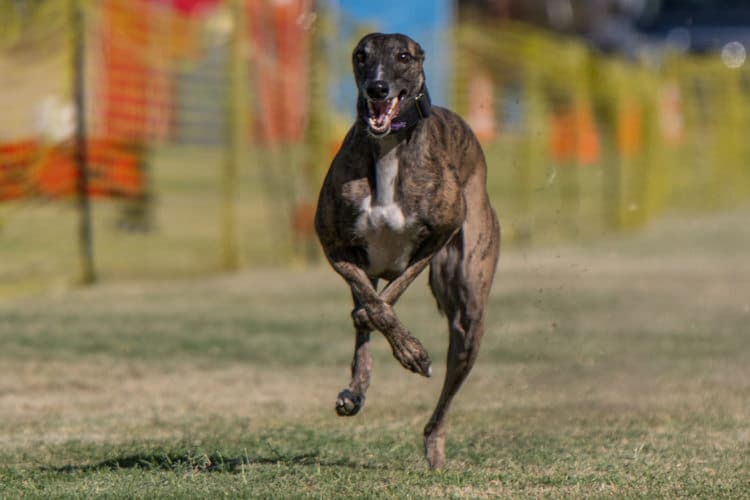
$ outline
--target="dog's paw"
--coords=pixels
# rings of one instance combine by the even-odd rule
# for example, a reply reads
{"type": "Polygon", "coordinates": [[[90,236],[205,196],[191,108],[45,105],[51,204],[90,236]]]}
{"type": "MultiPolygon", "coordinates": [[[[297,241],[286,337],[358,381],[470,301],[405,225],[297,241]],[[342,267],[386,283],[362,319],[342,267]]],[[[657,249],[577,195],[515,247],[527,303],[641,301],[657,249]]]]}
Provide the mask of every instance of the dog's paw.
{"type": "Polygon", "coordinates": [[[392,343],[392,349],[394,357],[401,363],[403,367],[411,371],[422,375],[426,377],[431,377],[432,371],[431,364],[431,360],[428,353],[419,340],[410,335],[403,339],[398,344],[392,343]]]}
{"type": "Polygon", "coordinates": [[[445,439],[443,434],[430,433],[425,429],[424,442],[424,452],[430,469],[434,470],[443,468],[446,464],[445,445],[445,439]]]}
{"type": "Polygon", "coordinates": [[[339,416],[354,416],[359,412],[364,403],[365,398],[364,394],[353,393],[350,389],[345,389],[339,393],[336,402],[336,411],[339,416]]]}
{"type": "Polygon", "coordinates": [[[352,319],[356,330],[360,331],[364,330],[369,331],[374,331],[375,329],[370,319],[369,315],[365,309],[360,307],[353,310],[351,314],[352,319]]]}

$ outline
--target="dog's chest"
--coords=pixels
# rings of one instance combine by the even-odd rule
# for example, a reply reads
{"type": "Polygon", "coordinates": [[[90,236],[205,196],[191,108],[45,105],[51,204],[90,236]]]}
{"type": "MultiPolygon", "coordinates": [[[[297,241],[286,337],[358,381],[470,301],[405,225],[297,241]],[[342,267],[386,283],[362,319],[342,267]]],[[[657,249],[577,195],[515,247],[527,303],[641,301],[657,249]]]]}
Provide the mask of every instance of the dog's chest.
{"type": "Polygon", "coordinates": [[[366,270],[373,277],[385,275],[400,274],[408,266],[418,238],[418,232],[413,218],[403,212],[402,208],[396,200],[396,193],[399,168],[399,163],[396,147],[376,162],[374,192],[364,198],[361,203],[355,231],[365,242],[369,265],[366,270]]]}

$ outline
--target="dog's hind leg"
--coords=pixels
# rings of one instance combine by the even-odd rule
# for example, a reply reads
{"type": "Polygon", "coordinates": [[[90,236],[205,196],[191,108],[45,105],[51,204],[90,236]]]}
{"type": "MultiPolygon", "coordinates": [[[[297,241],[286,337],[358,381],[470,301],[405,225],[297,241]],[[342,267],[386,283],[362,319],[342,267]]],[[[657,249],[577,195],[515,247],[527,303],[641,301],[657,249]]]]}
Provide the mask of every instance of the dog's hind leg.
{"type": "MultiPolygon", "coordinates": [[[[352,315],[356,333],[355,340],[355,348],[351,368],[351,380],[348,387],[340,392],[336,401],[336,412],[341,416],[351,416],[356,415],[364,404],[365,394],[369,386],[372,363],[369,347],[371,332],[375,329],[369,323],[369,319],[358,301],[354,298],[355,306],[352,315]]],[[[377,288],[377,282],[373,281],[373,287],[377,288]]]]}
{"type": "Polygon", "coordinates": [[[485,310],[495,270],[499,248],[499,227],[493,213],[484,232],[463,231],[432,259],[430,285],[441,309],[447,316],[450,337],[445,380],[438,403],[424,431],[425,454],[431,468],[441,468],[446,462],[445,450],[446,414],[454,397],[469,373],[477,357],[484,330],[485,310]],[[491,230],[498,237],[488,237],[491,230]]]}

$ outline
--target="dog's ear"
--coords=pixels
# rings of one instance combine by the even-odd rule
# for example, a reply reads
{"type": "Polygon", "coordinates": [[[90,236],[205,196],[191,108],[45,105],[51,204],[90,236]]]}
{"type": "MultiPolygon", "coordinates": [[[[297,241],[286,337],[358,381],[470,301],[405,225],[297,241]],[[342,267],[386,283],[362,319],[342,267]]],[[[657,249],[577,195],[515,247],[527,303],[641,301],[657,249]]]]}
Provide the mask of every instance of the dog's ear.
{"type": "Polygon", "coordinates": [[[420,44],[415,42],[415,48],[414,52],[417,59],[423,62],[424,61],[426,57],[425,52],[422,48],[420,44]]]}

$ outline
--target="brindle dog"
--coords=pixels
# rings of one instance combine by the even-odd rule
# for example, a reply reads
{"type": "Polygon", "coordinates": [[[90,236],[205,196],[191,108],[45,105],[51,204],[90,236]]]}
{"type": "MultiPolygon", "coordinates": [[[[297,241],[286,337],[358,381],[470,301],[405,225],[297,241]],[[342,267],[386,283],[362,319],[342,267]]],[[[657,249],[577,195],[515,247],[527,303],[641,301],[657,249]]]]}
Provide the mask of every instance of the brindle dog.
{"type": "Polygon", "coordinates": [[[356,334],[351,383],[337,396],[336,412],[344,417],[356,414],[362,407],[370,380],[371,362],[369,343],[371,331],[378,330],[385,336],[396,359],[408,370],[430,377],[432,364],[424,347],[401,322],[392,309],[398,298],[429,263],[430,267],[429,285],[440,309],[447,317],[450,335],[446,375],[440,399],[424,431],[425,454],[431,468],[444,466],[445,414],[476,359],[483,331],[485,310],[499,254],[500,228],[486,190],[486,161],[477,139],[466,123],[450,110],[431,106],[423,72],[424,53],[420,45],[405,35],[372,33],[364,37],[353,50],[352,65],[358,90],[357,119],[332,163],[320,193],[315,224],[326,258],[351,288],[355,306],[352,315],[356,334]],[[378,293],[380,278],[389,283],[378,293]]]}

